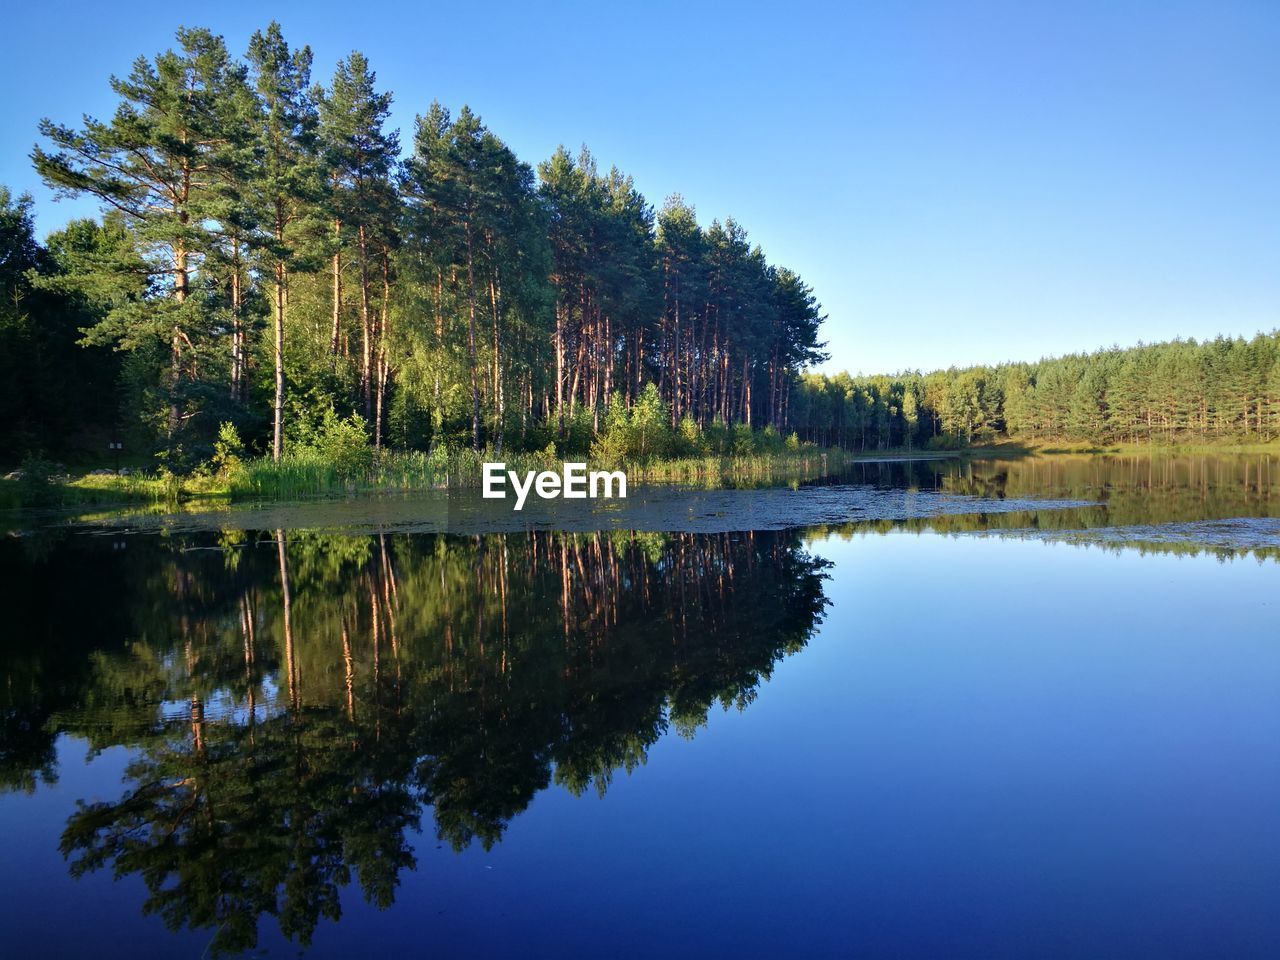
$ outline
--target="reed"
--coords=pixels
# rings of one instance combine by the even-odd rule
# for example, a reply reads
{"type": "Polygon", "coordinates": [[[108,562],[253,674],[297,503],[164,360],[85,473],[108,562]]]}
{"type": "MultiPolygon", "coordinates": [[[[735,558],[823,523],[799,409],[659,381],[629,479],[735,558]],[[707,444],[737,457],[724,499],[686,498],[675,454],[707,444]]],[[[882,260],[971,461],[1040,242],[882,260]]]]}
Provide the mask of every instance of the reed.
{"type": "Polygon", "coordinates": [[[284,456],[279,462],[264,457],[245,461],[228,471],[226,482],[227,492],[234,501],[287,500],[356,495],[364,493],[405,493],[432,490],[478,487],[482,480],[483,462],[504,461],[509,469],[521,471],[554,469],[561,461],[542,453],[498,454],[492,451],[452,450],[438,449],[430,453],[416,451],[379,453],[366,464],[346,465],[334,462],[311,450],[304,450],[284,456]]]}

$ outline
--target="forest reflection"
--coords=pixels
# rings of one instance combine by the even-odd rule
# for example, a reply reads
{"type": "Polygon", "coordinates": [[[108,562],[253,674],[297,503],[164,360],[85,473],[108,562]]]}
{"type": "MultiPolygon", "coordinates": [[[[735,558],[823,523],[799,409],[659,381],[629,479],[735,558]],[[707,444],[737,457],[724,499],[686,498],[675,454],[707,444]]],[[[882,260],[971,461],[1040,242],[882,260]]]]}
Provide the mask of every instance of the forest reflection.
{"type": "Polygon", "coordinates": [[[409,832],[419,829],[428,810],[439,838],[456,849],[497,843],[512,818],[553,782],[575,793],[606,790],[617,770],[631,771],[669,728],[691,737],[715,705],[743,709],[780,659],[803,648],[823,614],[825,562],[805,552],[799,533],[661,534],[388,535],[348,537],[277,531],[204,537],[65,538],[33,562],[9,543],[0,554],[21,631],[3,650],[7,683],[0,773],[7,788],[31,790],[55,778],[58,736],[82,737],[95,752],[120,745],[131,750],[121,797],[77,804],[60,842],[74,876],[101,869],[142,876],[149,891],[144,911],[159,913],[172,928],[209,928],[217,952],[252,948],[262,915],[274,915],[286,937],[306,945],[321,918],[338,918],[340,890],[353,882],[378,907],[393,902],[400,872],[416,865],[409,832]]]}
{"type": "MultiPolygon", "coordinates": [[[[1083,499],[1096,502],[1106,513],[1090,508],[1094,517],[1115,525],[1181,522],[1226,517],[1280,517],[1280,457],[1273,454],[1136,454],[1031,456],[1013,459],[948,459],[851,463],[841,472],[814,483],[849,483],[933,491],[999,500],[1013,498],[1083,499]]],[[[1082,510],[1039,511],[1044,522],[1082,523],[1082,510]]]]}
{"type": "Polygon", "coordinates": [[[1233,545],[1197,543],[1193,533],[1185,543],[1143,539],[1142,528],[1236,518],[1280,518],[1280,458],[1272,454],[1171,454],[1127,454],[1033,457],[1003,460],[989,459],[854,463],[845,471],[820,483],[848,483],[939,492],[994,500],[1040,498],[1089,501],[1094,505],[1059,509],[956,513],[907,519],[864,521],[810,528],[810,537],[848,537],[900,530],[954,534],[997,532],[1020,534],[1073,534],[1069,541],[1080,546],[1098,546],[1113,552],[1208,554],[1224,560],[1243,557],[1280,560],[1279,543],[1233,545]],[[1132,532],[1131,540],[1090,540],[1088,532],[1121,527],[1132,532]]]}

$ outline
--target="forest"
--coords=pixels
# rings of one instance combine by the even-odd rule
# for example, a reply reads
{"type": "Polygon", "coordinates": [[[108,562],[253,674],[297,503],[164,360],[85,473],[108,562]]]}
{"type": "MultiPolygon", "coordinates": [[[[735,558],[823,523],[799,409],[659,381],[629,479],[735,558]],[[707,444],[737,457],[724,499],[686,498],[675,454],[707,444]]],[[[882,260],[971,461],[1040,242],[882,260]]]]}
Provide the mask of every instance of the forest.
{"type": "Polygon", "coordinates": [[[256,495],[288,486],[280,462],[311,464],[307,491],[324,486],[316,471],[339,463],[344,482],[413,453],[397,475],[456,476],[459,452],[576,456],[614,463],[788,455],[807,445],[851,450],[960,449],[1005,438],[1032,443],[1266,443],[1280,437],[1280,334],[1119,347],[1034,362],[872,376],[812,372],[827,357],[819,337],[824,316],[813,290],[792,270],[772,264],[732,218],[700,226],[694,208],[676,195],[656,210],[617,166],[603,171],[585,147],[576,155],[561,147],[534,170],[468,109],[426,104],[404,146],[389,121],[392,98],[358,51],[339,62],[326,84],[314,81],[309,47],[291,47],[275,22],[252,37],[243,58],[207,29],[179,29],[174,47],[109,80],[118,104],[110,120],[43,121],[30,159],[55,194],[94,198],[103,212],[37,238],[31,200],[0,187],[0,448],[6,469],[24,460],[102,465],[122,449],[126,463],[173,477],[256,464],[238,483],[256,495]]]}
{"type": "Polygon", "coordinates": [[[179,29],[174,47],[109,80],[118,104],[110,119],[44,120],[30,157],[41,179],[59,195],[93,197],[104,211],[98,219],[77,219],[38,242],[29,198],[0,191],[0,444],[13,455],[103,453],[114,443],[180,473],[212,457],[219,439],[276,460],[348,430],[363,434],[374,450],[502,449],[585,453],[608,424],[624,426],[638,401],[685,439],[740,424],[777,434],[786,425],[799,370],[823,358],[818,333],[823,317],[812,289],[791,270],[772,264],[732,218],[700,226],[693,207],[675,195],[656,210],[618,167],[602,170],[585,147],[576,155],[561,147],[534,170],[469,110],[424,103],[406,145],[388,123],[392,97],[359,51],[340,61],[327,83],[315,83],[310,48],[290,46],[274,22],[253,36],[240,59],[208,29],[179,29]]]}
{"type": "Polygon", "coordinates": [[[820,444],[859,450],[924,447],[953,449],[1004,438],[1040,443],[1058,441],[1163,445],[1272,442],[1280,437],[1280,335],[1278,331],[1248,339],[1219,337],[1210,341],[1181,340],[1026,362],[870,377],[803,372],[793,393],[788,424],[803,438],[820,444]]]}

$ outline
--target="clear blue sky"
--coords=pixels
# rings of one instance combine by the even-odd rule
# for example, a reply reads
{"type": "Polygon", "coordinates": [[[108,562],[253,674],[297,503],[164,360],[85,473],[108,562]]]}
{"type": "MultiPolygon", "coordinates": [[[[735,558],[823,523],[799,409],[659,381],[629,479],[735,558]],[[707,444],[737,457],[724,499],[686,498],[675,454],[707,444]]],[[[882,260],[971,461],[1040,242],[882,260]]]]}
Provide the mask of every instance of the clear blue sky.
{"type": "Polygon", "coordinates": [[[352,48],[363,50],[396,100],[394,119],[407,136],[414,116],[436,98],[455,109],[466,102],[525,159],[536,164],[560,144],[588,144],[604,166],[619,164],[656,206],[676,190],[696,205],[701,221],[735,216],[776,263],[792,267],[813,284],[829,315],[830,368],[874,372],[1015,359],[1179,336],[1248,335],[1280,325],[1280,2],[1052,2],[697,3],[343,3],[209,3],[206,16],[184,15],[173,3],[14,3],[3,16],[10,41],[0,65],[0,182],[34,193],[42,232],[93,208],[52,201],[26,161],[40,116],[66,121],[112,111],[107,76],[170,45],[178,24],[210,26],[239,53],[253,30],[275,15],[291,43],[312,45],[320,79],[352,48]]]}

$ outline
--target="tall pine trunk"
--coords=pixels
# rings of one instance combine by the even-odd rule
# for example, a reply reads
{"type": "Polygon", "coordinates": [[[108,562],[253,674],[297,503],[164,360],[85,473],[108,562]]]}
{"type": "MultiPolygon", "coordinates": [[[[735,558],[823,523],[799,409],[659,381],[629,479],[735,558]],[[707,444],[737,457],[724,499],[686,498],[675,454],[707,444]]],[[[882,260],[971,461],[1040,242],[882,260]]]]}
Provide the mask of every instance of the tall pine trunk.
{"type": "Polygon", "coordinates": [[[336,358],[340,350],[341,327],[342,288],[341,273],[341,223],[340,219],[335,219],[333,224],[334,238],[334,251],[331,262],[332,282],[332,311],[330,347],[331,355],[336,358]]]}
{"type": "Polygon", "coordinates": [[[284,398],[284,368],[283,363],[284,341],[284,263],[278,261],[275,267],[274,340],[274,390],[273,413],[273,460],[278,462],[282,455],[283,406],[284,398]]]}
{"type": "Polygon", "coordinates": [[[241,402],[243,398],[243,381],[245,369],[245,336],[243,318],[243,295],[241,283],[240,241],[238,236],[232,235],[233,248],[231,286],[232,337],[232,360],[230,382],[230,397],[233,402],[241,402]]]}
{"type": "MultiPolygon", "coordinates": [[[[286,306],[285,263],[283,259],[277,259],[275,264],[274,343],[274,380],[273,425],[273,460],[277,462],[281,459],[283,446],[284,362],[284,322],[286,306]]],[[[283,249],[285,216],[282,201],[277,200],[275,237],[279,248],[283,249]]]]}
{"type": "MultiPolygon", "coordinates": [[[[175,322],[172,330],[169,381],[170,402],[168,417],[168,435],[171,440],[180,425],[180,412],[177,395],[181,376],[181,355],[183,335],[180,324],[175,322]]],[[[179,306],[185,303],[188,291],[188,253],[185,245],[178,243],[175,248],[175,285],[174,296],[179,306]]]]}
{"type": "Polygon", "coordinates": [[[564,309],[562,303],[558,300],[555,311],[555,372],[556,376],[555,391],[555,399],[557,422],[557,434],[561,440],[564,436],[563,393],[564,373],[564,321],[563,317],[564,309]]]}
{"type": "Polygon", "coordinates": [[[472,436],[473,450],[480,451],[480,412],[477,349],[476,344],[476,300],[471,225],[469,217],[465,229],[465,240],[467,263],[469,320],[468,325],[468,344],[470,375],[472,415],[472,436]]]}
{"type": "Polygon", "coordinates": [[[388,251],[384,248],[382,252],[382,271],[383,289],[377,351],[377,373],[375,415],[375,448],[380,449],[382,445],[385,396],[389,374],[389,364],[386,347],[390,318],[389,304],[390,294],[390,271],[388,251]]]}
{"type": "Polygon", "coordinates": [[[367,233],[365,227],[362,223],[358,229],[358,241],[360,257],[361,309],[362,339],[362,353],[360,383],[361,396],[367,419],[372,416],[371,369],[373,344],[373,332],[371,328],[367,244],[367,233]]]}
{"type": "Polygon", "coordinates": [[[494,401],[494,433],[496,450],[500,453],[502,449],[505,406],[501,363],[502,359],[499,314],[499,288],[496,278],[496,265],[490,275],[490,299],[492,314],[492,347],[493,351],[492,374],[492,386],[494,401]]]}

